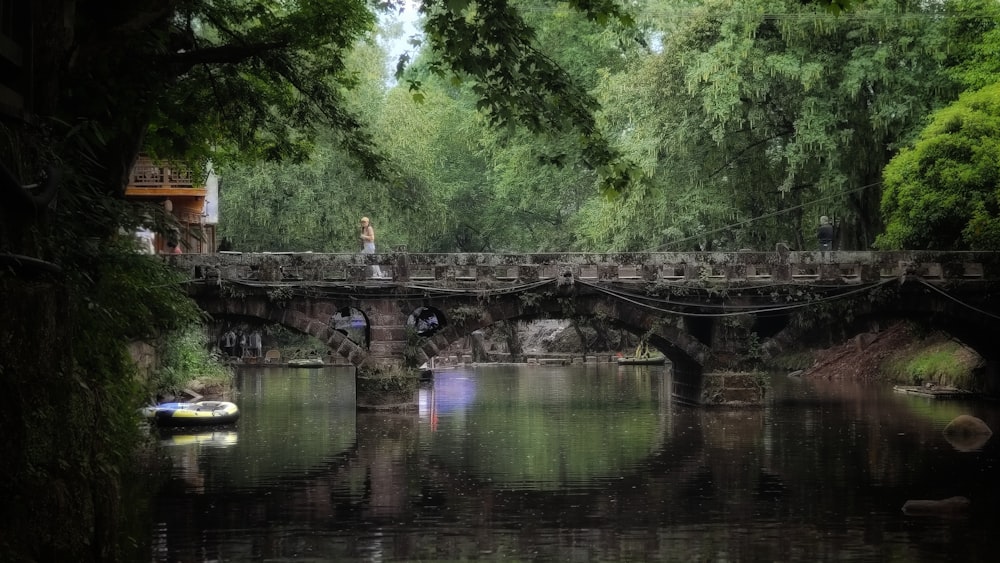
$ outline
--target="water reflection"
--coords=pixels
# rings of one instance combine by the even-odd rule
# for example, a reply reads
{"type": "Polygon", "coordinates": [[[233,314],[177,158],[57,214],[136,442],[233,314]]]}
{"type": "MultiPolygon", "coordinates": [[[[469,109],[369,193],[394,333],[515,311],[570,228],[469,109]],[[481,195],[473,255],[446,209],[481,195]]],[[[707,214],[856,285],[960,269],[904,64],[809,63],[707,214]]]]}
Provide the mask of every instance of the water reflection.
{"type": "Polygon", "coordinates": [[[166,447],[190,448],[193,452],[202,447],[218,447],[223,448],[235,445],[238,441],[238,433],[234,430],[193,430],[188,427],[182,430],[164,429],[159,430],[160,440],[160,445],[166,447]]]}
{"type": "MultiPolygon", "coordinates": [[[[589,481],[634,471],[659,445],[664,423],[653,389],[654,381],[647,369],[644,377],[608,377],[607,373],[594,370],[566,368],[540,375],[529,370],[516,372],[500,369],[500,373],[478,378],[464,372],[443,372],[436,375],[433,387],[427,391],[428,415],[433,434],[423,442],[431,463],[451,471],[459,471],[475,481],[488,482],[494,487],[510,487],[525,490],[557,489],[573,484],[586,486],[589,481]]],[[[482,374],[497,368],[480,368],[482,374]]]]}
{"type": "Polygon", "coordinates": [[[997,414],[991,405],[928,401],[869,386],[774,378],[768,406],[753,409],[717,410],[680,406],[671,401],[671,374],[660,367],[506,367],[442,370],[421,393],[418,414],[355,413],[353,371],[347,367],[318,370],[271,369],[243,372],[238,402],[243,413],[233,443],[218,447],[208,438],[163,448],[175,461],[168,486],[157,496],[152,549],[153,561],[368,560],[514,559],[521,560],[895,560],[981,559],[1000,546],[994,538],[997,446],[990,440],[971,453],[956,451],[941,433],[956,414],[973,414],[997,429],[997,414]],[[962,495],[972,501],[966,516],[957,518],[912,518],[900,510],[907,500],[945,498],[962,495]]]}

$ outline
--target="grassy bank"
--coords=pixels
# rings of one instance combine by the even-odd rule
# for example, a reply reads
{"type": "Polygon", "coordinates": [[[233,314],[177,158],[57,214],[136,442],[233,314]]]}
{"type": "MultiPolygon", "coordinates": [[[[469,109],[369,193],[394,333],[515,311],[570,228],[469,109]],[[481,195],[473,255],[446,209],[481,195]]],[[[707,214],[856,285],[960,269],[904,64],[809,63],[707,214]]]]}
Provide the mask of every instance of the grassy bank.
{"type": "Polygon", "coordinates": [[[917,340],[887,358],[880,367],[887,381],[904,385],[921,385],[928,383],[971,390],[975,388],[974,373],[983,361],[977,354],[960,343],[941,333],[936,333],[917,340]]]}
{"type": "Polygon", "coordinates": [[[769,368],[791,372],[802,370],[807,377],[875,381],[901,385],[923,385],[928,383],[976,391],[975,373],[983,361],[976,353],[942,332],[927,332],[905,323],[896,323],[877,333],[860,334],[838,345],[827,348],[801,348],[787,351],[769,361],[769,368]]]}

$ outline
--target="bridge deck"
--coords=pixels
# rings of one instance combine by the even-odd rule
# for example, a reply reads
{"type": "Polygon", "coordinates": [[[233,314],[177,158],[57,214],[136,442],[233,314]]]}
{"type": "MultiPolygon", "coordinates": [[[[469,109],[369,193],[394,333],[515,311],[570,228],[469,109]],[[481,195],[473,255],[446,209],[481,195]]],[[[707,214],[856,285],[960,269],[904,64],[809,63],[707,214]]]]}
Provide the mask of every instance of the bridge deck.
{"type": "Polygon", "coordinates": [[[392,281],[463,287],[473,283],[497,286],[571,277],[578,280],[650,283],[719,284],[818,283],[859,284],[914,275],[927,281],[1000,280],[1000,254],[987,252],[867,252],[845,251],[817,252],[743,252],[700,253],[634,253],[440,254],[394,252],[374,255],[302,253],[249,253],[189,254],[169,256],[173,264],[188,271],[193,278],[216,277],[226,280],[275,284],[286,282],[379,282],[369,278],[369,266],[379,265],[392,281]]]}

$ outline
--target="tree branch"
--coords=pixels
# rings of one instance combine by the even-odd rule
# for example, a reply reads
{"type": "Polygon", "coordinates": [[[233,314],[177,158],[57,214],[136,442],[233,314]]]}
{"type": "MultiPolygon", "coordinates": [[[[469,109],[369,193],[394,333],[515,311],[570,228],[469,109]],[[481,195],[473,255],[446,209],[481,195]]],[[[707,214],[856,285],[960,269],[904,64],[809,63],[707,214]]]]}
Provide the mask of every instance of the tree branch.
{"type": "Polygon", "coordinates": [[[225,45],[221,46],[174,53],[159,57],[163,61],[184,66],[191,67],[201,64],[230,64],[242,62],[249,59],[262,56],[264,54],[287,47],[287,43],[279,42],[268,42],[242,45],[225,45]]]}
{"type": "Polygon", "coordinates": [[[742,149],[731,159],[730,159],[709,174],[709,177],[713,177],[741,158],[746,153],[762,144],[772,141],[779,138],[787,136],[795,132],[793,130],[784,130],[786,131],[781,131],[770,137],[764,138],[757,141],[746,146],[742,149]]]}

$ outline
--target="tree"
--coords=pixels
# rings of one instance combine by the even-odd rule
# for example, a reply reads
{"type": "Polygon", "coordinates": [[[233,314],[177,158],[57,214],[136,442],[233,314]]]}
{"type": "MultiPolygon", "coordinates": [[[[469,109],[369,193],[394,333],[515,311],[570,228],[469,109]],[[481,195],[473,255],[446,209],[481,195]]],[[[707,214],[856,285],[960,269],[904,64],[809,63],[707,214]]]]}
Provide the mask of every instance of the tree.
{"type": "Polygon", "coordinates": [[[989,0],[951,0],[945,4],[947,17],[945,35],[949,38],[947,64],[950,74],[969,89],[975,90],[995,83],[1000,72],[1000,58],[996,55],[1000,47],[1000,6],[989,0]]]}
{"type": "MultiPolygon", "coordinates": [[[[119,231],[163,218],[122,200],[127,176],[141,148],[163,158],[185,158],[196,171],[208,157],[220,164],[233,158],[303,160],[321,129],[333,134],[363,177],[394,181],[395,173],[375,147],[362,117],[344,99],[359,77],[349,72],[344,57],[374,28],[375,16],[366,0],[115,0],[100,2],[37,0],[6,3],[0,13],[0,29],[19,49],[4,49],[4,86],[21,97],[10,113],[4,110],[0,141],[0,270],[2,371],[8,388],[32,391],[4,394],[0,418],[5,444],[0,455],[0,485],[5,501],[0,517],[0,559],[107,561],[123,557],[113,543],[123,469],[129,465],[134,424],[131,414],[139,399],[125,345],[132,339],[152,337],[192,318],[193,310],[166,265],[135,254],[119,231]],[[24,186],[38,183],[47,187],[40,192],[24,186]],[[39,355],[39,342],[50,347],[39,355]],[[25,56],[7,60],[17,50],[25,56]]],[[[527,68],[532,61],[544,62],[544,72],[531,74],[531,82],[483,81],[479,95],[502,114],[531,122],[532,110],[556,107],[585,128],[593,109],[585,98],[554,98],[573,89],[561,71],[529,49],[497,52],[491,61],[506,69],[527,68]],[[534,88],[545,90],[545,97],[531,96],[534,88]]],[[[482,50],[498,46],[496,31],[503,31],[503,44],[530,46],[530,29],[521,25],[493,27],[497,20],[469,17],[470,3],[433,1],[423,5],[439,22],[433,41],[443,64],[485,80],[489,72],[473,62],[482,50]]],[[[613,168],[615,155],[592,132],[586,132],[590,166],[608,166],[608,185],[619,186],[625,175],[613,168]]],[[[611,2],[576,2],[594,17],[618,10],[611,2]]],[[[505,22],[515,22],[504,1],[496,1],[483,12],[503,13],[505,22]]],[[[379,4],[391,8],[400,4],[391,0],[379,4]]]]}
{"type": "Polygon", "coordinates": [[[930,124],[922,130],[913,144],[893,158],[884,171],[885,190],[880,204],[887,228],[877,239],[878,248],[991,249],[999,243],[997,220],[997,197],[998,181],[995,162],[998,153],[997,108],[996,100],[998,60],[995,54],[1000,46],[1000,7],[996,3],[982,0],[955,0],[947,4],[946,34],[949,39],[947,71],[969,89],[956,101],[932,115],[930,124]]]}
{"type": "MultiPolygon", "coordinates": [[[[577,152],[583,165],[597,172],[599,185],[606,195],[623,190],[638,180],[638,170],[618,152],[597,127],[594,116],[597,106],[595,99],[566,74],[560,66],[536,46],[533,28],[527,24],[513,2],[506,0],[479,2],[468,0],[426,0],[420,9],[425,14],[424,29],[433,58],[428,65],[432,72],[443,77],[449,75],[470,81],[472,90],[478,99],[477,108],[486,114],[491,124],[498,126],[521,125],[533,132],[555,131],[576,133],[578,142],[577,152]]],[[[632,17],[613,0],[572,0],[567,3],[597,22],[615,20],[631,26],[632,17]]],[[[411,81],[411,88],[419,89],[419,82],[411,81]]]]}
{"type": "Polygon", "coordinates": [[[889,249],[993,250],[1000,247],[1000,168],[997,161],[1000,156],[1000,82],[962,95],[956,103],[935,113],[932,123],[924,129],[912,147],[904,150],[885,168],[885,191],[882,202],[882,210],[887,222],[885,232],[878,237],[878,247],[889,249]]]}
{"type": "MultiPolygon", "coordinates": [[[[575,123],[568,118],[550,127],[539,127],[537,120],[556,111],[544,108],[511,109],[505,96],[499,96],[497,110],[484,106],[478,92],[484,88],[481,77],[467,72],[443,73],[439,56],[424,48],[400,77],[401,84],[391,94],[382,118],[376,122],[378,145],[388,148],[394,160],[405,164],[407,180],[425,188],[430,195],[429,208],[437,220],[403,225],[412,241],[418,237],[417,228],[438,231],[432,247],[436,250],[485,251],[565,250],[575,247],[573,217],[584,201],[595,193],[602,174],[588,165],[585,149],[592,135],[580,132],[592,129],[592,125],[575,123]],[[404,93],[415,99],[411,104],[402,99],[404,93]],[[535,119],[524,119],[526,112],[536,114],[535,119]]],[[[636,44],[617,28],[598,25],[566,4],[516,1],[509,4],[511,18],[517,18],[533,31],[532,47],[536,56],[544,56],[550,68],[564,70],[583,101],[604,71],[622,66],[636,44]]],[[[493,17],[481,13],[482,6],[457,3],[468,7],[470,16],[493,17]]],[[[508,78],[513,82],[524,79],[519,75],[508,78]]]]}
{"type": "Polygon", "coordinates": [[[603,89],[601,116],[622,142],[618,146],[653,179],[645,189],[631,190],[616,207],[625,224],[653,223],[646,240],[616,241],[617,234],[592,223],[592,238],[610,240],[617,247],[669,247],[676,240],[692,242],[704,238],[709,246],[768,248],[782,239],[802,248],[812,244],[813,230],[820,214],[841,218],[848,248],[868,248],[881,228],[878,209],[880,173],[901,140],[911,134],[925,115],[956,89],[944,71],[942,27],[922,3],[865,2],[847,19],[795,2],[715,2],[677,12],[664,9],[651,10],[649,16],[663,33],[662,49],[622,75],[610,78],[603,89]]]}

